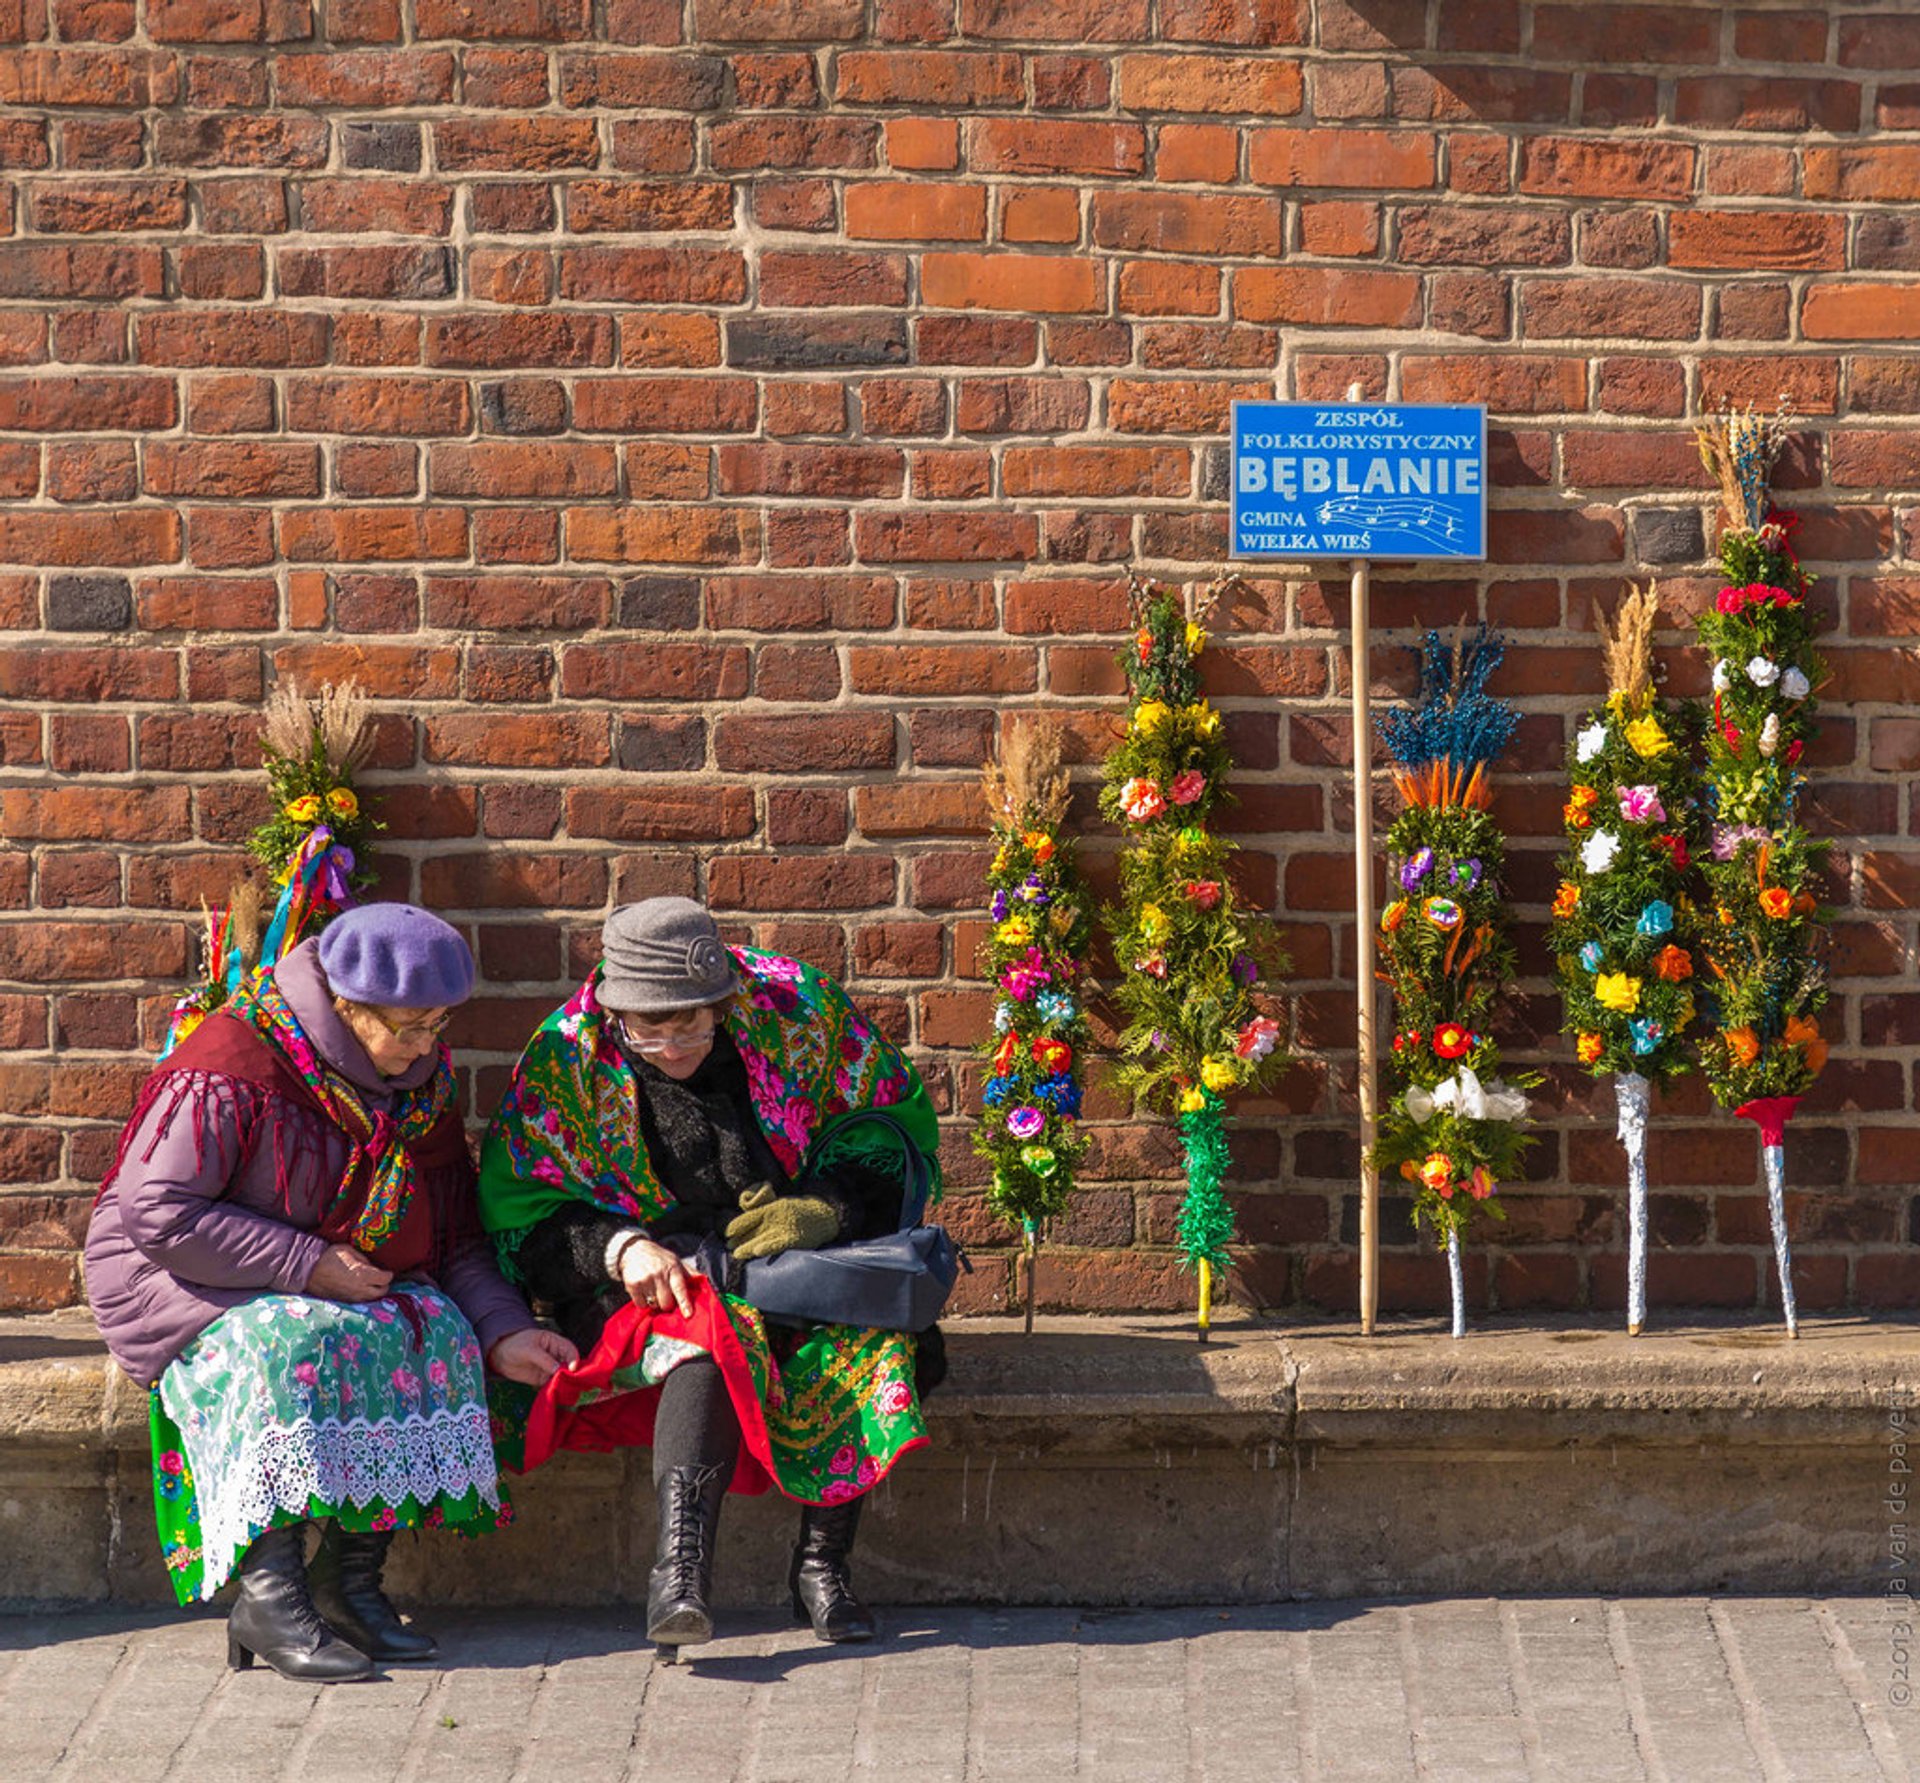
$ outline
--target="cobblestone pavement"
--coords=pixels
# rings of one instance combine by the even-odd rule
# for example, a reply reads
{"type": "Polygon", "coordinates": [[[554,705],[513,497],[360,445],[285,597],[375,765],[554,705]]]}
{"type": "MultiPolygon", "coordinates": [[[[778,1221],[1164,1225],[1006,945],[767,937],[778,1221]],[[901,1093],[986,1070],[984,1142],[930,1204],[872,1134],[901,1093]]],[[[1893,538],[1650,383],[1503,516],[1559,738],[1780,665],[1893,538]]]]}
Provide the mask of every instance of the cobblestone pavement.
{"type": "Polygon", "coordinates": [[[763,1615],[722,1616],[723,1637],[680,1668],[653,1665],[630,1616],[555,1612],[434,1615],[446,1668],[394,1669],[375,1683],[322,1689],[223,1668],[222,1622],[129,1611],[0,1617],[0,1776],[5,1779],[244,1780],[615,1783],[621,1779],[1003,1783],[1089,1779],[1363,1783],[1396,1779],[1521,1780],[1906,1780],[1920,1768],[1920,1716],[1904,1687],[1907,1637],[1882,1599],[1517,1598],[1138,1611],[894,1609],[879,1647],[831,1650],[763,1615]]]}

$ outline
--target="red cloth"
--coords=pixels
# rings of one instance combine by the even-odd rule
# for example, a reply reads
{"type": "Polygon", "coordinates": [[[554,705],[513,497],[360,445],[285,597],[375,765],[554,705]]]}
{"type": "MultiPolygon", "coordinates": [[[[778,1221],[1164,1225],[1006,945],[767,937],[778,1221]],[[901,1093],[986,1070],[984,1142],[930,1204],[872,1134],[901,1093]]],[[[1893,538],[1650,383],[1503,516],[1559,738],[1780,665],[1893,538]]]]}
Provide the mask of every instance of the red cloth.
{"type": "Polygon", "coordinates": [[[563,1449],[605,1453],[625,1446],[651,1445],[659,1388],[614,1386],[616,1370],[637,1369],[650,1335],[685,1340],[707,1351],[719,1368],[742,1430],[743,1444],[730,1489],[736,1493],[763,1495],[776,1481],[768,1429],[747,1358],[719,1296],[702,1277],[691,1280],[693,1313],[657,1312],[628,1303],[613,1314],[592,1351],[576,1367],[555,1373],[539,1391],[528,1414],[523,1469],[528,1472],[563,1449]],[[606,1395],[581,1403],[590,1394],[606,1395]]]}

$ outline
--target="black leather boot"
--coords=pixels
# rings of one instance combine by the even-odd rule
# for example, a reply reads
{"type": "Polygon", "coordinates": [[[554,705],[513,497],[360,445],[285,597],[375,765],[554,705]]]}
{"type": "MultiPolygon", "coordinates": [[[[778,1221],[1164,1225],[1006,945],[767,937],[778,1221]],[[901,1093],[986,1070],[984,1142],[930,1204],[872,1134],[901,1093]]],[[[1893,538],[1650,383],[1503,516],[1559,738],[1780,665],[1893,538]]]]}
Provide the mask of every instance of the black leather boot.
{"type": "Polygon", "coordinates": [[[657,1558],[649,1579],[647,1638],[660,1647],[675,1647],[706,1642],[713,1637],[709,1605],[715,1537],[721,1505],[728,1483],[726,1470],[712,1465],[669,1468],[659,1485],[657,1558]]]}
{"type": "Polygon", "coordinates": [[[856,1499],[838,1505],[803,1507],[800,1540],[794,1551],[789,1580],[796,1621],[810,1622],[818,1638],[834,1643],[871,1641],[877,1636],[877,1623],[872,1613],[854,1594],[848,1564],[864,1500],[856,1499]]]}
{"type": "Polygon", "coordinates": [[[434,1638],[404,1624],[381,1588],[382,1569],[393,1539],[392,1532],[351,1533],[329,1520],[307,1575],[316,1611],[334,1631],[378,1662],[420,1662],[435,1659],[439,1652],[434,1638]]]}
{"type": "Polygon", "coordinates": [[[239,1563],[239,1595],[228,1617],[228,1661],[233,1670],[249,1669],[256,1655],[282,1676],[307,1681],[332,1682],[360,1680],[372,1676],[374,1668],[366,1653],[338,1638],[317,1613],[310,1597],[304,1562],[304,1524],[276,1527],[257,1537],[239,1563]]]}

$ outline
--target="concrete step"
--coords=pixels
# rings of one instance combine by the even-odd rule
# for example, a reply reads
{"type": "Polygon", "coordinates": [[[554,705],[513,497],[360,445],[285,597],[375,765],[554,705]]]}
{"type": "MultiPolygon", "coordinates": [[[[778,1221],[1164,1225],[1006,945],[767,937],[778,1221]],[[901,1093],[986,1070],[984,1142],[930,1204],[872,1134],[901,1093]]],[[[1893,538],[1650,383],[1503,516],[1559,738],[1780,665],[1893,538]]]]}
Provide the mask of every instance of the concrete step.
{"type": "MultiPolygon", "coordinates": [[[[1493,1324],[1457,1342],[1427,1322],[1391,1323],[1369,1338],[1350,1325],[1280,1326],[1231,1318],[1204,1347],[1173,1318],[1043,1318],[1029,1337],[1012,1321],[968,1320],[949,1327],[952,1379],[928,1407],[934,1446],[909,1457],[875,1498],[859,1551],[861,1583],[880,1602],[1163,1604],[1469,1592],[1877,1591],[1905,1571],[1910,1438],[1920,1403],[1920,1330],[1856,1317],[1808,1322],[1797,1342],[1768,1327],[1697,1322],[1634,1338],[1570,1321],[1493,1324]]],[[[9,1601],[155,1603],[166,1597],[151,1513],[144,1394],[108,1363],[84,1313],[0,1321],[0,1573],[9,1601]]],[[[619,1604],[641,1600],[653,1545],[649,1455],[567,1456],[513,1486],[517,1526],[477,1542],[441,1537],[399,1544],[393,1576],[401,1591],[449,1604],[619,1604]]],[[[795,1514],[784,1502],[734,1499],[726,1511],[716,1596],[734,1605],[777,1601],[795,1514]]]]}

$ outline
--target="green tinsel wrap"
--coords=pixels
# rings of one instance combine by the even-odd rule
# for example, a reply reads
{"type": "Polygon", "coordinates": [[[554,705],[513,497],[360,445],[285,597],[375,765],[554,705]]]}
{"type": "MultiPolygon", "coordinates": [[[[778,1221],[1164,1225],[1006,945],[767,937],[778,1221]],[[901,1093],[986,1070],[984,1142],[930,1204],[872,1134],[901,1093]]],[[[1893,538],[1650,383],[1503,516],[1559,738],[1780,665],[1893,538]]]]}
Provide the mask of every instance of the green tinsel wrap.
{"type": "Polygon", "coordinates": [[[1224,1193],[1223,1184],[1229,1156],[1224,1121],[1224,1102],[1209,1091],[1201,1107],[1180,1115],[1179,1125],[1184,1151],[1188,1186],[1179,1221],[1178,1236],[1189,1266],[1196,1268],[1203,1259],[1219,1274],[1229,1267],[1226,1247],[1233,1235],[1233,1215],[1224,1193]]]}

